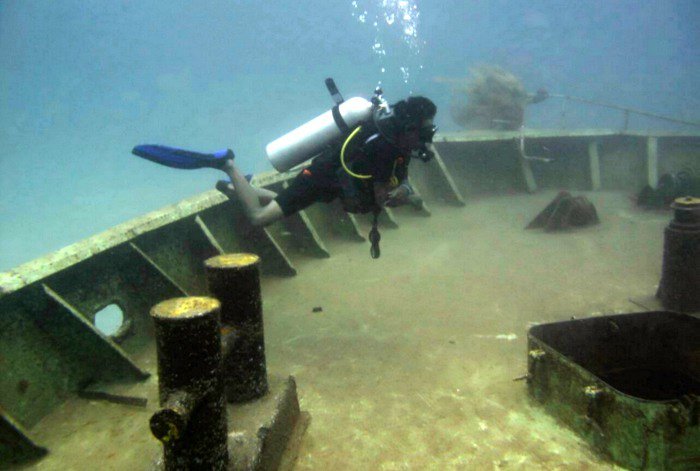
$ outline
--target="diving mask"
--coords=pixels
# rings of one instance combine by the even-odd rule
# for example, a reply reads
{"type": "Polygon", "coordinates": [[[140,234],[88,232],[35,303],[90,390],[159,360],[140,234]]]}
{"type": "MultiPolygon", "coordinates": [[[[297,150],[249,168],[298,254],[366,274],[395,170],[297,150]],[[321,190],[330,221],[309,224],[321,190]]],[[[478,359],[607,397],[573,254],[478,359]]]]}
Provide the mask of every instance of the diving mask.
{"type": "Polygon", "coordinates": [[[436,125],[430,125],[424,126],[419,129],[419,138],[421,142],[426,143],[432,143],[433,138],[438,128],[436,125]]]}

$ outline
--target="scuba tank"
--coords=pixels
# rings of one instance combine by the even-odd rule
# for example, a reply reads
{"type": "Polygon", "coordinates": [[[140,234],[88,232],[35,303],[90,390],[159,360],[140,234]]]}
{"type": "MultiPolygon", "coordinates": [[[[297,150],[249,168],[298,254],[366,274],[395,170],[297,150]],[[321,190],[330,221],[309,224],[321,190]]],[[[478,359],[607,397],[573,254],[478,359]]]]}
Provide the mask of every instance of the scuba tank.
{"type": "Polygon", "coordinates": [[[375,92],[372,102],[360,97],[354,97],[345,101],[338,91],[333,80],[329,78],[325,83],[336,104],[333,108],[269,143],[266,147],[266,151],[269,161],[277,171],[284,172],[320,154],[330,145],[347,135],[354,128],[359,124],[371,118],[375,109],[380,105],[380,97],[381,91],[375,92]]]}

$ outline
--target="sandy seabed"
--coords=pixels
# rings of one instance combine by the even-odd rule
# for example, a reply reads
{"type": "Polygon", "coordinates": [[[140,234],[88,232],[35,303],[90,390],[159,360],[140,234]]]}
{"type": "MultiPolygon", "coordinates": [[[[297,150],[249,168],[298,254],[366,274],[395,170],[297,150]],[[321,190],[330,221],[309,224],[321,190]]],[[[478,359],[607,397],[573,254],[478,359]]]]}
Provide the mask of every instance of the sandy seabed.
{"type": "MultiPolygon", "coordinates": [[[[297,470],[361,470],[616,469],[612,464],[600,460],[576,434],[558,424],[528,399],[525,382],[513,380],[526,374],[526,332],[532,324],[613,313],[642,311],[629,300],[652,296],[660,277],[663,231],[672,214],[637,211],[626,194],[607,192],[583,193],[596,205],[602,224],[561,234],[522,229],[556,194],[551,191],[533,195],[493,196],[470,200],[465,207],[432,207],[431,218],[398,215],[400,228],[382,230],[382,258],[371,260],[368,244],[330,242],[331,259],[294,259],[299,274],[292,278],[267,278],[263,283],[266,347],[269,373],[296,377],[301,407],[313,417],[299,449],[297,470]]],[[[146,469],[159,445],[148,432],[148,417],[157,408],[156,379],[134,386],[134,391],[149,397],[148,410],[71,399],[32,430],[32,434],[53,452],[31,469],[146,469]]],[[[155,373],[153,353],[140,364],[155,373]]]]}

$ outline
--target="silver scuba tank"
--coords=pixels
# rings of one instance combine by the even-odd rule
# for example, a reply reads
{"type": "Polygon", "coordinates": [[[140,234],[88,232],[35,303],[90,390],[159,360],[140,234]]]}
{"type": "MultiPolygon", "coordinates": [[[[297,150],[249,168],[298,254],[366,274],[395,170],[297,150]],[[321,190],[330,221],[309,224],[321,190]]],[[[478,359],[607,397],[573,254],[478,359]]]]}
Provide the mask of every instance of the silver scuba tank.
{"type": "Polygon", "coordinates": [[[278,172],[284,172],[320,154],[330,143],[339,138],[365,120],[371,117],[373,109],[373,103],[361,97],[353,97],[336,105],[335,107],[269,143],[266,147],[266,153],[271,164],[278,172]]]}

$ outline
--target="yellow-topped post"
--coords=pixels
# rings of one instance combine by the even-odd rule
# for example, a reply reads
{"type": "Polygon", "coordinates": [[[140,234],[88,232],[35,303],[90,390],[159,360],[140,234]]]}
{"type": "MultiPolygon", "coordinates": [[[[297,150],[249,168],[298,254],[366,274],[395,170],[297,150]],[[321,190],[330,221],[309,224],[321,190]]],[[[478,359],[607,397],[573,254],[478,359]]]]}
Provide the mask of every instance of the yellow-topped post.
{"type": "Polygon", "coordinates": [[[226,405],[222,367],[220,310],[221,305],[218,300],[207,297],[184,297],[163,301],[152,308],[151,313],[155,328],[158,362],[160,410],[153,414],[150,421],[151,431],[164,445],[164,464],[166,470],[198,469],[225,470],[228,462],[226,405]]]}
{"type": "Polygon", "coordinates": [[[210,294],[221,302],[221,320],[223,329],[233,332],[234,340],[225,342],[223,365],[228,402],[241,402],[262,397],[268,390],[268,385],[264,347],[264,338],[260,276],[260,256],[248,253],[235,253],[216,256],[205,261],[205,270],[210,294]]]}

